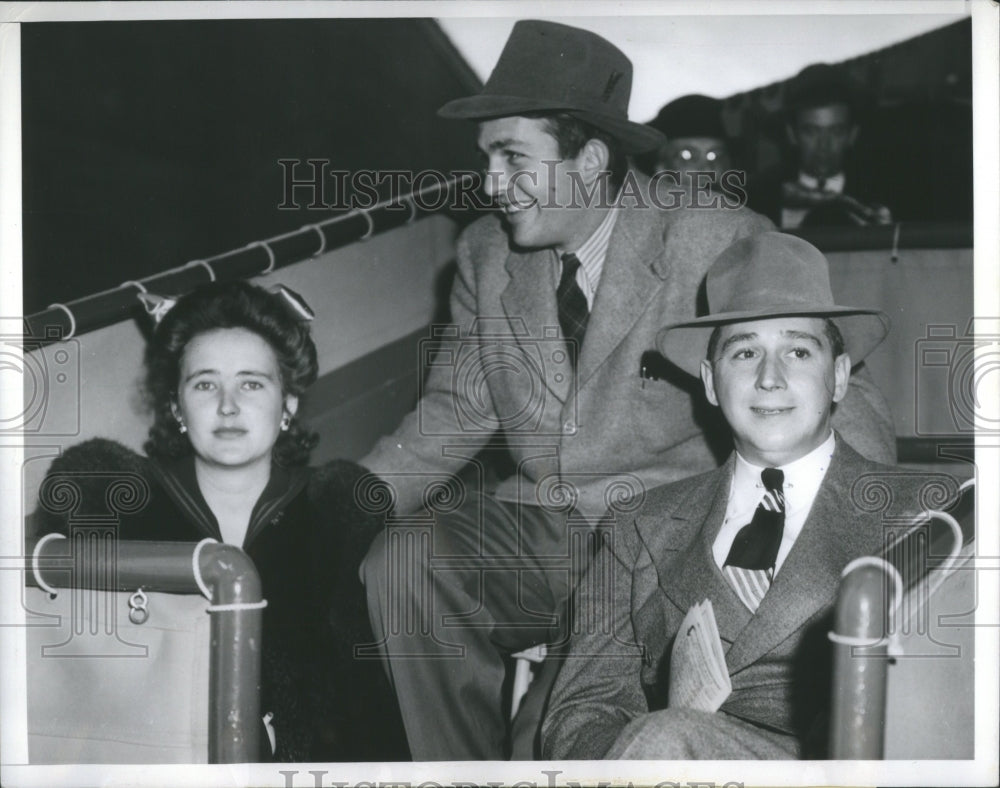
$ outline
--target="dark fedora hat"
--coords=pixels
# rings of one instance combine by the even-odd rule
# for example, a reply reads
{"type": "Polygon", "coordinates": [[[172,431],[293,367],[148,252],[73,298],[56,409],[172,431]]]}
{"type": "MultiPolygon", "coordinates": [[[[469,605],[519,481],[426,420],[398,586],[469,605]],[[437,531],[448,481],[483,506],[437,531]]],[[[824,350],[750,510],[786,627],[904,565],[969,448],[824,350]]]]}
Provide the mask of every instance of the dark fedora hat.
{"type": "Polygon", "coordinates": [[[889,317],[877,310],[835,305],[829,279],[828,262],[817,248],[798,237],[777,232],[767,232],[739,240],[722,252],[709,269],[706,280],[709,315],[666,327],[657,335],[657,346],[663,356],[691,375],[699,376],[701,361],[706,358],[709,336],[719,325],[780,317],[800,316],[832,318],[840,331],[852,364],[858,364],[887,336],[889,317]]]}
{"type": "Polygon", "coordinates": [[[627,120],[632,78],[632,64],[625,54],[603,38],[591,32],[556,23],[533,20],[521,20],[516,23],[495,67],[479,95],[449,101],[437,112],[441,117],[480,120],[539,112],[565,112],[610,134],[630,153],[648,151],[663,144],[664,139],[656,129],[627,120]]]}
{"type": "Polygon", "coordinates": [[[722,116],[722,101],[700,94],[689,94],[676,99],[663,106],[657,115],[648,125],[660,131],[670,140],[678,138],[705,137],[726,140],[729,136],[724,126],[722,116]]]}

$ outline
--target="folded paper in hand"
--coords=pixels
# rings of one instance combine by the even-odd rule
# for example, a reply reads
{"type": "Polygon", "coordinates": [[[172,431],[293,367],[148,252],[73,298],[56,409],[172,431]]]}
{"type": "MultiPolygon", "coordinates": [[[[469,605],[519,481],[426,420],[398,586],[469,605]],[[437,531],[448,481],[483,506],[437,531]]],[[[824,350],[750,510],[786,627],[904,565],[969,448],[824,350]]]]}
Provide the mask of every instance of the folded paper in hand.
{"type": "Polygon", "coordinates": [[[669,680],[669,707],[692,709],[713,712],[717,710],[731,693],[732,688],[711,601],[707,599],[688,610],[672,647],[669,680]]]}

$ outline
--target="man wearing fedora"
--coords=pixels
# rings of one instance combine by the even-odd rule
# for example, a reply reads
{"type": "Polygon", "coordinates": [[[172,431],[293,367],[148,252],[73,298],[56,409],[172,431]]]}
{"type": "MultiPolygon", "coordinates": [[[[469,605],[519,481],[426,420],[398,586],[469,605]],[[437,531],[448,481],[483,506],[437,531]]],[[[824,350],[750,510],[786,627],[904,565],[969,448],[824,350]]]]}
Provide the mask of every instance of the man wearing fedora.
{"type": "MultiPolygon", "coordinates": [[[[695,317],[698,287],[711,261],[735,239],[769,229],[769,222],[747,210],[659,210],[638,194],[649,182],[629,169],[627,156],[662,145],[663,135],[626,117],[633,69],[626,55],[591,32],[549,22],[523,21],[517,23],[482,93],[446,103],[439,114],[478,122],[477,143],[487,165],[487,188],[500,210],[469,225],[458,240],[458,268],[451,296],[452,329],[439,332],[440,346],[416,409],[361,462],[391,486],[397,519],[427,530],[404,550],[392,527],[377,537],[362,567],[374,629],[398,696],[415,760],[499,759],[511,754],[503,708],[504,656],[536,644],[558,642],[564,629],[564,605],[589,553],[572,549],[574,534],[590,528],[616,499],[716,466],[719,460],[691,398],[692,387],[655,352],[655,336],[664,321],[695,317]],[[501,433],[517,470],[490,490],[477,453],[501,433]],[[457,495],[443,501],[430,493],[472,461],[475,470],[457,495]]],[[[849,387],[835,420],[858,449],[874,457],[892,457],[895,440],[885,401],[869,381],[849,387]]]]}
{"type": "Polygon", "coordinates": [[[549,758],[706,759],[793,758],[817,753],[829,684],[829,645],[823,620],[833,605],[841,571],[854,558],[879,551],[883,540],[883,513],[866,506],[862,487],[868,478],[892,485],[895,505],[920,512],[920,478],[861,457],[833,427],[832,408],[846,397],[852,364],[865,358],[885,337],[889,319],[878,311],[834,305],[825,257],[814,247],[795,236],[769,232],[737,241],[720,255],[707,274],[708,316],[669,325],[657,337],[661,353],[692,377],[700,375],[708,401],[719,408],[731,428],[735,450],[721,468],[649,491],[641,508],[617,523],[612,543],[592,564],[589,574],[611,576],[611,583],[582,582],[575,601],[576,611],[601,611],[609,624],[574,636],[569,655],[556,682],[543,728],[543,750],[549,758]],[[669,695],[672,647],[687,612],[707,598],[711,602],[732,690],[716,712],[689,707],[669,695]]]}

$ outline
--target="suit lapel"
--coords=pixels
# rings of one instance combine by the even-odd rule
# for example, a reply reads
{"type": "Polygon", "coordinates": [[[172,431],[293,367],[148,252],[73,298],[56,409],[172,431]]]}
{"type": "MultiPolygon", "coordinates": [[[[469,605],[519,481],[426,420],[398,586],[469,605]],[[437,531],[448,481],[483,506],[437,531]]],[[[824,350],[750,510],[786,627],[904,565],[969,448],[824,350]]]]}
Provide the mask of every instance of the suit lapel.
{"type": "Polygon", "coordinates": [[[746,667],[797,631],[816,613],[834,601],[843,567],[855,557],[876,551],[879,545],[878,519],[873,514],[858,512],[850,507],[850,487],[863,471],[863,460],[838,439],[836,453],[798,538],[757,611],[726,656],[731,674],[746,667]]]}
{"type": "Polygon", "coordinates": [[[654,296],[665,283],[660,271],[663,254],[663,242],[652,219],[655,212],[638,208],[622,207],[610,239],[605,262],[583,345],[579,367],[579,385],[583,386],[630,331],[654,296]]]}
{"type": "Polygon", "coordinates": [[[551,347],[554,337],[558,336],[559,324],[555,292],[548,281],[553,265],[552,251],[547,249],[527,252],[510,252],[505,266],[510,279],[500,298],[511,330],[524,351],[531,359],[541,362],[542,378],[546,385],[560,401],[567,401],[573,376],[552,374],[556,367],[538,358],[539,348],[551,347]]]}
{"type": "Polygon", "coordinates": [[[720,636],[723,640],[732,643],[746,625],[750,615],[716,565],[712,552],[712,545],[725,517],[735,458],[731,456],[728,462],[715,472],[706,476],[678,501],[672,512],[665,512],[662,517],[645,516],[637,520],[637,528],[654,561],[662,591],[684,614],[693,606],[707,598],[711,598],[720,636]]]}

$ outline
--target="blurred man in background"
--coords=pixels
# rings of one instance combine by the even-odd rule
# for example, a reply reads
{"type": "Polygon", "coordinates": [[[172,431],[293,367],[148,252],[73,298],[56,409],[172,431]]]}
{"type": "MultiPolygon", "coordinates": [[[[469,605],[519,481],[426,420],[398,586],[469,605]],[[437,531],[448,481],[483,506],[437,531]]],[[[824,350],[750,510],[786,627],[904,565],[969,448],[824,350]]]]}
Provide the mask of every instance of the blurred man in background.
{"type": "Polygon", "coordinates": [[[667,141],[647,157],[646,169],[654,176],[660,173],[669,174],[656,181],[661,193],[670,189],[690,195],[688,205],[707,206],[713,194],[727,197],[727,207],[746,204],[744,172],[734,170],[734,158],[731,151],[730,140],[722,119],[722,101],[704,95],[690,94],[676,99],[663,106],[656,117],[648,125],[661,132],[667,141]]]}
{"type": "Polygon", "coordinates": [[[842,69],[826,64],[814,64],[802,70],[789,85],[786,98],[786,134],[795,156],[795,163],[764,174],[749,186],[750,207],[767,215],[784,230],[803,226],[866,226],[892,223],[891,211],[882,202],[871,180],[855,163],[853,153],[860,131],[859,121],[861,96],[859,88],[842,69]]]}

